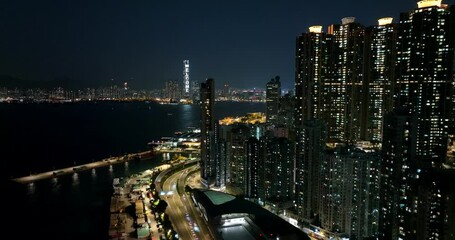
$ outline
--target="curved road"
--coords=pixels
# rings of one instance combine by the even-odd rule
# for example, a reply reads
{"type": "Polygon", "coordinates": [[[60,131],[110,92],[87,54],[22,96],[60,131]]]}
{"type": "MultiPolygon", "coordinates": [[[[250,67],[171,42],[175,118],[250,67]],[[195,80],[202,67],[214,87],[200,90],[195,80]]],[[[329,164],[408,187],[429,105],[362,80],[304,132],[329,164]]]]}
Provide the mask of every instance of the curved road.
{"type": "Polygon", "coordinates": [[[180,239],[194,239],[189,223],[185,218],[186,208],[183,204],[178,193],[176,188],[177,182],[180,177],[185,174],[185,172],[179,171],[166,179],[162,186],[162,191],[166,192],[164,199],[168,204],[168,208],[167,206],[166,212],[169,216],[172,223],[179,236],[180,239]],[[168,193],[172,192],[172,194],[168,193]]]}
{"type": "Polygon", "coordinates": [[[195,208],[193,203],[189,196],[184,192],[185,183],[189,173],[193,172],[199,168],[197,164],[196,166],[192,166],[175,173],[166,179],[163,185],[162,190],[166,193],[172,192],[172,194],[166,195],[165,199],[168,204],[166,211],[170,218],[178,234],[180,239],[194,239],[213,240],[211,236],[204,220],[195,208]],[[193,228],[195,226],[199,227],[199,232],[193,228]]]}

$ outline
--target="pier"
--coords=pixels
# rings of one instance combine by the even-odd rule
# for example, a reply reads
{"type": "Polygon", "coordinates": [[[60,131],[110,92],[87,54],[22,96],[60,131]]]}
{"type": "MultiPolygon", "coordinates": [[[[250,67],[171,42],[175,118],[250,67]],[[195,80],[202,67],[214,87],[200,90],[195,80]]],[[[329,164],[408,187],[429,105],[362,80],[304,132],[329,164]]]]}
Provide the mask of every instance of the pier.
{"type": "Polygon", "coordinates": [[[84,171],[92,169],[111,165],[125,162],[136,159],[143,159],[150,158],[151,151],[146,151],[138,153],[131,154],[127,154],[123,156],[113,157],[108,158],[95,162],[79,165],[69,167],[65,168],[31,175],[13,179],[13,181],[20,183],[29,183],[41,180],[60,176],[65,175],[72,174],[76,172],[84,171]]]}

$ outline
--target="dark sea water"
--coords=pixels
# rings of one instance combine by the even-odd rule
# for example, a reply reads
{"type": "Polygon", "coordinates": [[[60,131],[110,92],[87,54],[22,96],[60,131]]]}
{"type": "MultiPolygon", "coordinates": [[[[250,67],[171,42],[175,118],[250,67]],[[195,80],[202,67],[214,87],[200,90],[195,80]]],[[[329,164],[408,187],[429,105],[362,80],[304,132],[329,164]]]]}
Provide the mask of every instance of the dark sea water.
{"type": "MultiPolygon", "coordinates": [[[[94,103],[60,104],[0,104],[0,165],[2,189],[2,207],[6,221],[5,230],[17,239],[108,239],[109,207],[113,178],[129,176],[160,164],[161,157],[157,156],[150,160],[134,161],[37,182],[30,184],[18,184],[11,181],[12,178],[98,160],[106,157],[147,150],[147,142],[166,136],[170,136],[176,131],[182,131],[190,127],[199,127],[200,110],[198,105],[162,105],[154,103],[119,103],[100,102],[94,103]]],[[[265,103],[237,103],[217,102],[214,115],[218,118],[243,115],[249,112],[265,111],[265,103]]]]}

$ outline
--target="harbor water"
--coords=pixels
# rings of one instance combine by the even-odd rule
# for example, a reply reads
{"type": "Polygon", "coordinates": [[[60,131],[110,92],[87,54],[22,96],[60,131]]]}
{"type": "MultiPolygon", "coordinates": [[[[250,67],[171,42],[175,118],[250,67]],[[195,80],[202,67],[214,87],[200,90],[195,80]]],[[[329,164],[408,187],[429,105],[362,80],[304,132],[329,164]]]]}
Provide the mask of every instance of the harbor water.
{"type": "MultiPolygon", "coordinates": [[[[161,164],[162,156],[158,155],[148,160],[126,162],[27,184],[19,184],[11,181],[12,178],[99,160],[107,157],[148,150],[147,142],[166,136],[170,136],[176,131],[184,131],[190,127],[199,127],[200,110],[198,105],[165,105],[141,102],[129,103],[90,102],[71,104],[0,104],[0,137],[1,175],[3,195],[7,205],[3,206],[6,213],[7,231],[16,239],[108,239],[109,209],[113,178],[126,177],[161,164]]],[[[265,112],[265,103],[252,103],[218,102],[215,106],[215,117],[220,118],[227,116],[240,116],[250,112],[265,112]]]]}

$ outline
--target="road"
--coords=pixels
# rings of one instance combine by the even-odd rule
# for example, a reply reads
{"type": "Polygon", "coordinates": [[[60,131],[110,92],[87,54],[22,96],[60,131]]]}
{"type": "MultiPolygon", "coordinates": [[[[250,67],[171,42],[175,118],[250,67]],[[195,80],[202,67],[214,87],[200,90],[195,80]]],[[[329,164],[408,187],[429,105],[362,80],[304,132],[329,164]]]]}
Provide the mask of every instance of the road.
{"type": "Polygon", "coordinates": [[[212,240],[213,238],[210,234],[205,222],[199,213],[194,207],[193,203],[189,196],[185,193],[184,189],[186,180],[189,174],[193,172],[200,167],[197,165],[182,170],[170,176],[163,184],[162,190],[167,193],[172,191],[172,195],[166,195],[166,200],[168,204],[167,213],[169,216],[181,239],[193,239],[212,240]]]}
{"type": "Polygon", "coordinates": [[[186,194],[184,189],[187,184],[187,180],[188,181],[190,177],[194,182],[196,175],[198,178],[197,177],[198,184],[193,183],[193,187],[195,185],[200,185],[196,188],[202,188],[200,182],[200,176],[199,165],[197,168],[192,171],[188,171],[188,175],[183,179],[183,178],[179,179],[179,183],[178,186],[180,189],[181,187],[180,192],[184,193],[184,197],[182,199],[184,203],[190,211],[189,213],[192,219],[194,219],[198,226],[199,226],[201,239],[215,239],[211,233],[208,227],[206,222],[203,218],[201,214],[196,208],[193,201],[190,196],[186,194]]]}
{"type": "MultiPolygon", "coordinates": [[[[181,239],[197,239],[193,236],[194,231],[190,225],[190,221],[186,219],[187,207],[183,203],[177,191],[176,185],[179,179],[186,174],[186,170],[182,170],[172,175],[166,179],[162,186],[162,191],[166,193],[165,198],[163,198],[167,201],[168,205],[166,212],[169,216],[172,223],[175,228],[181,239]]],[[[190,169],[195,167],[195,166],[188,168],[190,169]]]]}

